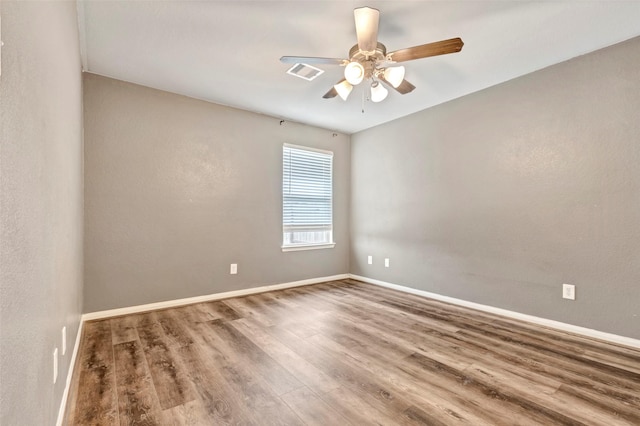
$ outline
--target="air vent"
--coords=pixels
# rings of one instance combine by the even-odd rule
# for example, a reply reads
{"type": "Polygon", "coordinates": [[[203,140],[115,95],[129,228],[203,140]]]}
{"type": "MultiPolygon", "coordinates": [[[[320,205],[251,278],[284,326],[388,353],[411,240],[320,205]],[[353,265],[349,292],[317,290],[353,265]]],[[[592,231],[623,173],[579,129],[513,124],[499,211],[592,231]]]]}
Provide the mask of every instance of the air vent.
{"type": "Polygon", "coordinates": [[[324,72],[324,71],[318,68],[305,64],[297,63],[287,71],[287,73],[294,76],[299,77],[308,81],[312,81],[313,80],[324,72]]]}

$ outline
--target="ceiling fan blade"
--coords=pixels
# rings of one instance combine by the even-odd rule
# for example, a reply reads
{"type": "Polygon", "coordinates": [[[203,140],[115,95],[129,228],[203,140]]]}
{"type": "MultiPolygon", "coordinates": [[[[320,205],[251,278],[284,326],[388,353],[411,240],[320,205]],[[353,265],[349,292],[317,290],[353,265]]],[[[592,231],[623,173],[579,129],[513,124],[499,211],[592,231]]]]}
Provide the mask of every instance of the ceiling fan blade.
{"type": "Polygon", "coordinates": [[[406,94],[411,92],[416,88],[413,84],[406,80],[403,80],[401,84],[396,88],[395,88],[398,92],[402,94],[406,94]]]}
{"type": "Polygon", "coordinates": [[[379,79],[391,88],[392,88],[401,94],[406,94],[412,92],[416,87],[405,79],[405,80],[402,81],[398,87],[392,87],[394,86],[383,77],[385,76],[380,76],[379,79]]]}
{"type": "Polygon", "coordinates": [[[453,53],[460,52],[464,44],[460,38],[451,38],[453,39],[444,40],[403,49],[392,52],[387,55],[387,59],[397,62],[400,62],[453,53]]]}
{"type": "MultiPolygon", "coordinates": [[[[324,99],[328,99],[336,97],[338,94],[337,90],[335,89],[335,85],[323,96],[324,99]]],[[[346,80],[345,79],[341,79],[340,81],[336,83],[336,86],[346,80]]]]}
{"type": "Polygon", "coordinates": [[[330,99],[336,97],[338,93],[334,87],[332,87],[327,93],[323,95],[323,98],[326,99],[330,99]]]}
{"type": "Polygon", "coordinates": [[[282,56],[279,60],[283,63],[289,63],[293,64],[298,63],[309,64],[323,64],[342,65],[346,65],[349,61],[344,59],[334,58],[312,57],[288,56],[282,56]]]}
{"type": "Polygon", "coordinates": [[[355,8],[354,13],[356,32],[359,49],[364,52],[375,52],[377,44],[379,17],[379,10],[367,7],[355,8]]]}

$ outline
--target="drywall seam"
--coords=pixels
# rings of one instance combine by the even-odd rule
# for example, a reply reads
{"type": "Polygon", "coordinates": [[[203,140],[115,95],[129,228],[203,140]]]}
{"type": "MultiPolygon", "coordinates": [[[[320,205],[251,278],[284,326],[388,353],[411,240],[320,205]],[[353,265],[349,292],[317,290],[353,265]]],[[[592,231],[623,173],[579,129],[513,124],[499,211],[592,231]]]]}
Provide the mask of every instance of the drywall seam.
{"type": "Polygon", "coordinates": [[[153,303],[88,313],[82,315],[82,321],[87,321],[101,319],[130,314],[191,304],[223,299],[231,298],[296,287],[349,278],[350,274],[340,274],[331,276],[309,279],[279,284],[250,288],[246,289],[186,298],[153,303]]]}
{"type": "Polygon", "coordinates": [[[576,334],[587,337],[636,348],[640,348],[640,340],[565,323],[557,321],[490,306],[451,297],[412,288],[366,277],[353,274],[349,274],[352,279],[388,288],[453,304],[523,321],[552,328],[559,330],[576,334]]]}

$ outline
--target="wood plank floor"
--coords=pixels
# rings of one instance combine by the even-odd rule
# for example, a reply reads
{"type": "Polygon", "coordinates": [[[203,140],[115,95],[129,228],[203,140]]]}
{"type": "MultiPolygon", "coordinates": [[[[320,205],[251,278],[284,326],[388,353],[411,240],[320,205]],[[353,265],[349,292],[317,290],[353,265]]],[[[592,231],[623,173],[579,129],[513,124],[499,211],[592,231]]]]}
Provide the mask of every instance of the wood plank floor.
{"type": "Polygon", "coordinates": [[[458,424],[485,425],[640,425],[640,351],[610,344],[350,280],[344,280],[85,323],[65,424],[74,425],[439,425],[458,424]]]}

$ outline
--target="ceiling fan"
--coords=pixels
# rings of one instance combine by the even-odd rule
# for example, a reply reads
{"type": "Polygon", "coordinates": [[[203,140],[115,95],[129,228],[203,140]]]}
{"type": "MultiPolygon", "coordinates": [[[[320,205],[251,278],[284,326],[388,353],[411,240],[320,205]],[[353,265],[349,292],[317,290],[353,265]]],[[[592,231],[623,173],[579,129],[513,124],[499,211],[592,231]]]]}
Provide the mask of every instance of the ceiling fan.
{"type": "Polygon", "coordinates": [[[352,47],[349,52],[349,59],[314,57],[286,56],[281,57],[280,61],[284,63],[303,64],[327,64],[345,66],[344,78],[332,87],[322,98],[328,99],[338,95],[345,101],[354,87],[365,80],[370,83],[371,101],[379,102],[385,99],[389,92],[383,85],[391,87],[401,94],[406,94],[414,90],[415,86],[404,79],[405,71],[404,66],[398,66],[394,64],[412,60],[458,52],[462,49],[464,42],[459,38],[454,38],[407,48],[387,53],[386,48],[378,39],[379,10],[367,7],[354,8],[355,25],[357,38],[357,44],[352,47]]]}

